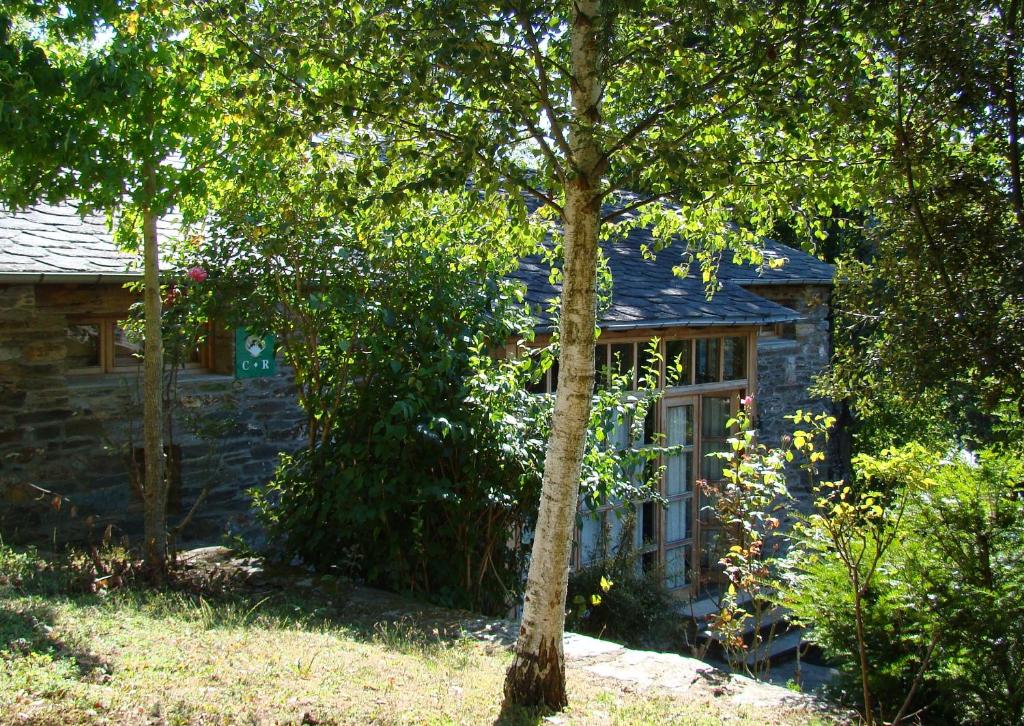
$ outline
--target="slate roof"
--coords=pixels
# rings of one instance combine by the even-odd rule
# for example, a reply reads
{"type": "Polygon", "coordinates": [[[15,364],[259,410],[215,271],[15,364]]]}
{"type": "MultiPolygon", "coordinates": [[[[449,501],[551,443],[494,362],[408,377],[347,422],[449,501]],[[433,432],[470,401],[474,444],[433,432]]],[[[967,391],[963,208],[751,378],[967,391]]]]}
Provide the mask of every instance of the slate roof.
{"type": "MultiPolygon", "coordinates": [[[[709,302],[696,261],[685,278],[678,276],[672,270],[684,261],[685,244],[678,242],[659,252],[654,260],[644,258],[641,247],[654,245],[649,230],[635,229],[628,236],[605,243],[603,247],[613,276],[611,307],[600,316],[599,323],[603,329],[619,330],[700,325],[704,326],[779,323],[801,319],[799,313],[755,294],[745,288],[758,285],[793,285],[798,284],[831,285],[834,268],[803,252],[773,241],[765,242],[765,263],[760,267],[733,264],[730,257],[724,258],[717,273],[722,286],[709,302]],[[773,270],[767,265],[769,259],[784,259],[784,265],[773,270]]],[[[538,321],[538,330],[550,329],[553,317],[547,311],[550,299],[559,292],[549,281],[549,265],[538,257],[530,257],[523,260],[514,276],[527,286],[527,299],[538,321]]]]}
{"type": "Polygon", "coordinates": [[[82,282],[129,280],[140,276],[135,257],[122,251],[115,244],[105,218],[102,214],[79,215],[77,206],[70,204],[52,205],[38,204],[21,211],[0,210],[0,280],[20,280],[82,282]]]}
{"type": "MultiPolygon", "coordinates": [[[[724,259],[718,272],[722,287],[709,302],[696,265],[686,278],[675,275],[672,269],[683,260],[684,245],[681,241],[658,253],[655,260],[645,259],[640,247],[654,244],[648,229],[635,229],[625,236],[603,246],[613,274],[612,304],[599,321],[607,329],[701,325],[769,324],[800,319],[800,314],[750,292],[746,287],[757,285],[802,284],[831,285],[834,268],[799,250],[770,241],[766,243],[765,258],[785,259],[785,264],[777,269],[734,264],[724,259]]],[[[40,204],[19,212],[0,211],[0,282],[90,282],[131,280],[140,276],[136,258],[116,247],[104,216],[96,214],[81,216],[74,204],[50,205],[40,204]]],[[[551,316],[545,311],[558,290],[548,282],[549,268],[538,256],[524,259],[514,276],[527,285],[527,297],[542,329],[552,326],[551,316]]]]}

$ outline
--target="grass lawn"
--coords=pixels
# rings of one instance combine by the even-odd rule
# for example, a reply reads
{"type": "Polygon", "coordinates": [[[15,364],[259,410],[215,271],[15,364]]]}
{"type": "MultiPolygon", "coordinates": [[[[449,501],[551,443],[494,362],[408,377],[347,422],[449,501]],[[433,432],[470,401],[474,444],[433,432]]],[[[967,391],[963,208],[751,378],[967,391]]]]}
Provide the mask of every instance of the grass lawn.
{"type": "MultiPolygon", "coordinates": [[[[472,724],[544,722],[545,714],[523,711],[500,713],[502,680],[511,655],[503,648],[466,638],[448,638],[415,621],[347,613],[344,595],[300,595],[297,591],[251,592],[244,589],[215,596],[125,589],[103,595],[62,593],[54,575],[38,574],[39,560],[0,545],[0,724],[96,723],[141,724],[358,723],[472,724]]],[[[570,667],[568,675],[572,708],[549,719],[552,723],[793,724],[812,721],[808,713],[733,709],[704,693],[685,698],[633,690],[619,681],[604,681],[570,667]]]]}

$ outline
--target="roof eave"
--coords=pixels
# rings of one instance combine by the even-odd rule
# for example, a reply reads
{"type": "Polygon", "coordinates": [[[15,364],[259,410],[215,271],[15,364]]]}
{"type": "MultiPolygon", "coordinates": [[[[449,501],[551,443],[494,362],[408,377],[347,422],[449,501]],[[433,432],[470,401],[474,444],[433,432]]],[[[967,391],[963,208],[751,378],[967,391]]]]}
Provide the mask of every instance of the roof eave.
{"type": "Polygon", "coordinates": [[[100,272],[0,272],[0,284],[84,284],[121,283],[135,281],[142,279],[142,274],[138,272],[120,272],[116,273],[100,272]]]}
{"type": "Polygon", "coordinates": [[[751,286],[774,286],[797,285],[812,285],[831,286],[835,284],[833,278],[798,278],[778,279],[754,278],[752,279],[732,279],[731,282],[742,287],[751,286]]]}
{"type": "MultiPolygon", "coordinates": [[[[624,322],[599,322],[598,327],[609,332],[616,331],[625,331],[643,329],[661,329],[679,327],[732,327],[752,325],[766,325],[778,323],[799,321],[805,317],[797,313],[787,314],[776,314],[753,316],[736,316],[724,319],[710,319],[706,317],[696,317],[667,320],[644,320],[624,322]]],[[[549,332],[554,329],[554,325],[539,325],[534,328],[536,332],[549,332]]]]}

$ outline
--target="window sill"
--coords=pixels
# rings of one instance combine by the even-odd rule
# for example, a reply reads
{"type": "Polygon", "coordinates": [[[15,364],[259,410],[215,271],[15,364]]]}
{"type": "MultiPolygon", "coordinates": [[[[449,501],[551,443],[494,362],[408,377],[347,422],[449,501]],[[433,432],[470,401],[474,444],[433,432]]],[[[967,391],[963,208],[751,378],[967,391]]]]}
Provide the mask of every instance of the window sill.
{"type": "MultiPolygon", "coordinates": [[[[142,379],[141,370],[127,370],[123,369],[110,372],[77,370],[68,372],[66,378],[68,387],[78,390],[93,388],[97,389],[132,384],[137,381],[141,384],[142,379]]],[[[185,369],[178,373],[178,382],[183,385],[205,383],[228,383],[234,381],[233,375],[213,372],[203,369],[185,369]]]]}

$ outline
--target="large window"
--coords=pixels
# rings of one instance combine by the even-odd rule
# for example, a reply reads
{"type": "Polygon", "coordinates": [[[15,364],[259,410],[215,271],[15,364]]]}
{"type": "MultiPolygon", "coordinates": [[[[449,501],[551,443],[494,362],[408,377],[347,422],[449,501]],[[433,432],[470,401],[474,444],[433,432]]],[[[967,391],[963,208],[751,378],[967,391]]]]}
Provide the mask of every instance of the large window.
{"type": "MultiPolygon", "coordinates": [[[[651,408],[644,427],[644,439],[631,444],[639,447],[660,439],[669,451],[658,463],[664,467],[660,492],[666,502],[664,508],[649,502],[603,502],[595,508],[582,503],[576,542],[576,565],[586,565],[628,543],[638,552],[638,566],[647,569],[659,563],[667,585],[673,591],[692,593],[715,578],[717,572],[719,525],[699,481],[721,482],[722,461],[709,454],[728,450],[726,422],[736,413],[741,398],[751,389],[752,353],[757,334],[751,330],[742,334],[690,335],[656,340],[653,348],[651,339],[615,340],[598,344],[595,349],[596,386],[608,386],[611,374],[623,375],[629,388],[640,389],[646,376],[665,390],[660,405],[651,408]]],[[[625,448],[629,423],[617,421],[607,440],[625,448]]],[[[539,392],[555,392],[556,366],[532,388],[539,392]]]]}
{"type": "Polygon", "coordinates": [[[671,398],[663,401],[665,425],[665,443],[671,452],[665,456],[665,463],[663,494],[666,500],[664,515],[664,573],[666,584],[670,589],[680,589],[690,585],[693,569],[695,532],[693,495],[695,483],[694,472],[694,398],[671,398]]]}
{"type": "MultiPolygon", "coordinates": [[[[630,548],[637,557],[638,568],[649,569],[656,565],[658,545],[656,538],[658,511],[652,500],[627,502],[611,497],[598,502],[580,502],[579,530],[576,539],[577,550],[576,563],[584,566],[618,554],[623,547],[630,548]]],[[[606,441],[609,448],[623,453],[630,449],[639,449],[651,445],[652,440],[645,430],[642,439],[629,440],[632,421],[629,415],[624,415],[609,423],[609,431],[606,441]]],[[[644,468],[637,462],[635,471],[630,472],[631,479],[637,483],[652,479],[654,462],[648,462],[644,468]]]]}
{"type": "MultiPolygon", "coordinates": [[[[608,386],[612,375],[624,376],[628,388],[635,390],[652,381],[656,386],[669,388],[681,386],[744,382],[748,379],[748,339],[752,334],[734,335],[726,335],[644,339],[601,343],[595,345],[595,386],[608,386]]],[[[530,391],[536,393],[554,393],[557,389],[558,365],[556,360],[547,372],[529,386],[530,391]]]]}

